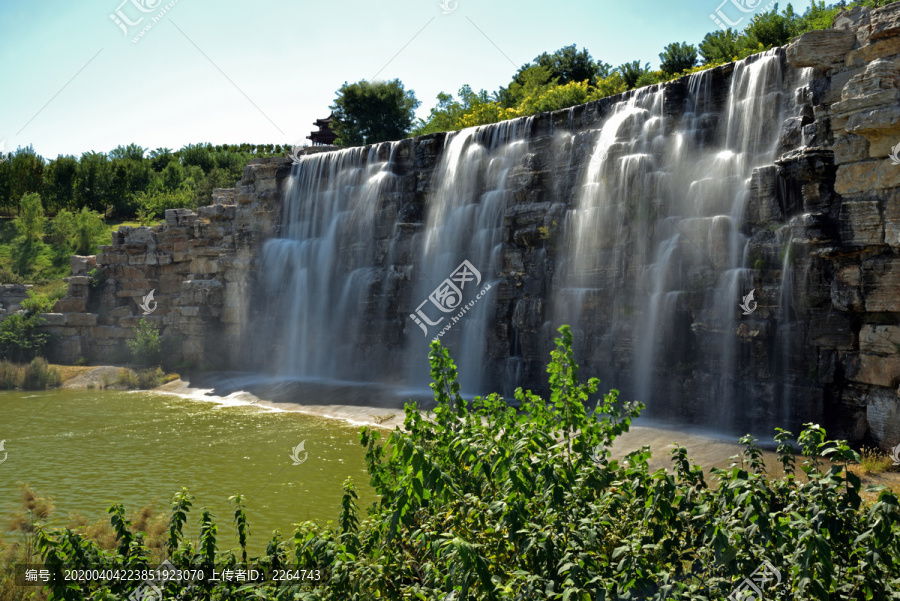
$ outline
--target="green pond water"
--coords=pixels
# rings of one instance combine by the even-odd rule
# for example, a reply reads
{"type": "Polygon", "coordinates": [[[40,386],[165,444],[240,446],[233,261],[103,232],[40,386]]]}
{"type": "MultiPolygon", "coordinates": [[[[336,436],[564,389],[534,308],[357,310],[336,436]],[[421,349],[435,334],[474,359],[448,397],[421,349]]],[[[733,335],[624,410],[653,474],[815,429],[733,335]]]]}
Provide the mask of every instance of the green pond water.
{"type": "Polygon", "coordinates": [[[202,506],[210,508],[220,527],[220,548],[237,547],[231,524],[233,512],[226,498],[237,493],[246,496],[253,550],[262,551],[274,529],[290,535],[295,523],[311,520],[323,523],[338,519],[343,479],[351,476],[360,494],[361,514],[377,497],[368,484],[358,426],[293,412],[271,411],[248,404],[220,404],[157,393],[80,390],[59,390],[43,392],[0,392],[0,440],[5,440],[6,460],[0,464],[0,531],[8,541],[12,535],[7,531],[8,518],[21,508],[18,481],[26,482],[43,495],[52,497],[55,509],[51,524],[62,525],[73,511],[93,521],[107,517],[105,511],[113,501],[124,502],[127,513],[150,504],[165,513],[173,494],[185,486],[196,497],[189,533],[195,533],[202,506]],[[290,453],[303,440],[307,459],[295,466],[290,453]]]}

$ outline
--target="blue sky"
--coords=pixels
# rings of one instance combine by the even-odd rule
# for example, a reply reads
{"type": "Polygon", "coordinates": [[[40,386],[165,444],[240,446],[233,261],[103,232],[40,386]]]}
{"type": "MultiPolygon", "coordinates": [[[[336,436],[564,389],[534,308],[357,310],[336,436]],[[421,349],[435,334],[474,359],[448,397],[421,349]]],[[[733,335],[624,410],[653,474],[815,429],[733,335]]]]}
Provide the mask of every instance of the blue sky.
{"type": "MultiPolygon", "coordinates": [[[[686,0],[558,0],[552,3],[535,0],[445,0],[451,11],[445,15],[439,0],[342,1],[292,0],[254,3],[236,0],[85,0],[77,2],[3,2],[0,6],[0,58],[3,93],[0,97],[0,140],[5,140],[7,150],[31,144],[44,157],[108,150],[134,141],[146,149],[165,147],[177,149],[188,143],[302,143],[316,118],[327,116],[336,91],[344,81],[399,78],[423,102],[417,114],[426,116],[440,90],[453,93],[464,84],[493,91],[507,83],[517,68],[541,53],[574,43],[614,66],[633,59],[658,65],[658,54],[669,41],[697,42],[716,26],[708,16],[719,8],[732,19],[753,16],[736,10],[733,2],[762,10],[767,2],[756,0],[686,0]],[[162,12],[162,16],[134,43],[137,34],[162,12]],[[124,32],[109,15],[123,23],[124,32]]],[[[809,0],[792,3],[799,13],[807,8],[809,0]]]]}

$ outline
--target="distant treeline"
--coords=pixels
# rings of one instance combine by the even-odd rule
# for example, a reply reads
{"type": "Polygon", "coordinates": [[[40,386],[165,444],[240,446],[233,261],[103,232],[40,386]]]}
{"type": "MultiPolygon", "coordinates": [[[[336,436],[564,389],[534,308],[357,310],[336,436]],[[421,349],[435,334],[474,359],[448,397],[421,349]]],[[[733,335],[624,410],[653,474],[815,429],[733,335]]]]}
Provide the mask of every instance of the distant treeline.
{"type": "MultiPolygon", "coordinates": [[[[674,42],[665,46],[660,54],[658,70],[636,60],[615,67],[601,60],[595,60],[585,47],[580,52],[574,44],[560,49],[552,54],[545,52],[520,68],[509,83],[492,93],[485,90],[477,92],[465,84],[455,96],[441,92],[427,119],[420,119],[407,133],[412,136],[453,130],[566,108],[633,89],[668,81],[689,74],[741,59],[774,47],[786,45],[795,37],[810,31],[830,28],[836,15],[842,11],[855,6],[875,8],[891,4],[897,0],[861,0],[830,3],[814,0],[803,13],[795,12],[790,2],[781,11],[777,2],[747,20],[745,29],[715,29],[695,45],[687,42],[674,42]]],[[[344,114],[339,101],[334,114],[345,122],[337,130],[342,134],[353,127],[353,119],[344,114]]],[[[366,142],[380,141],[377,136],[371,136],[366,142]]],[[[337,143],[344,143],[346,136],[342,135],[337,143]]],[[[744,16],[737,12],[730,17],[744,16]]]]}
{"type": "Polygon", "coordinates": [[[143,220],[162,217],[166,208],[195,207],[210,203],[213,188],[233,187],[250,159],[282,155],[292,148],[287,144],[245,144],[191,144],[175,152],[167,147],[148,151],[135,144],[120,146],[108,153],[87,152],[78,157],[67,155],[48,160],[38,154],[30,146],[13,151],[0,166],[0,211],[9,216],[17,215],[22,197],[30,193],[39,193],[44,210],[52,215],[62,210],[76,211],[85,208],[113,219],[139,218],[143,220]]]}

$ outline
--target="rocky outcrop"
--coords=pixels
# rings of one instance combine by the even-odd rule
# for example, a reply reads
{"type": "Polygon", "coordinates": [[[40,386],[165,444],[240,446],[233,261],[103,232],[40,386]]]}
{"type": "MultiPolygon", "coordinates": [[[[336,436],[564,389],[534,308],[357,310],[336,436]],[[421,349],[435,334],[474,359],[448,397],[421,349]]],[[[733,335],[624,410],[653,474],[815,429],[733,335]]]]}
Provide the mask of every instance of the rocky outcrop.
{"type": "Polygon", "coordinates": [[[806,127],[816,131],[817,142],[824,151],[833,153],[834,174],[832,203],[805,207],[811,212],[803,216],[828,226],[831,233],[807,245],[811,275],[822,295],[810,294],[810,343],[814,344],[811,365],[824,392],[827,410],[825,417],[833,433],[857,440],[867,437],[887,448],[900,442],[900,345],[896,340],[900,323],[900,170],[900,162],[889,159],[893,147],[900,142],[900,3],[876,10],[857,7],[836,17],[834,30],[854,35],[855,42],[846,54],[835,53],[838,43],[848,43],[835,32],[822,36],[803,36],[789,46],[788,62],[796,67],[816,66],[815,122],[806,127]]]}
{"type": "Polygon", "coordinates": [[[247,290],[251,261],[263,235],[272,231],[279,217],[279,187],[290,165],[280,159],[258,159],[246,166],[241,182],[235,189],[220,189],[213,192],[214,205],[200,208],[197,213],[186,209],[166,210],[164,223],[153,227],[121,227],[96,257],[73,257],[68,296],[56,303],[54,314],[47,314],[48,331],[57,338],[51,348],[53,361],[71,362],[83,357],[93,361],[122,361],[128,358],[124,340],[134,337],[134,329],[143,318],[159,326],[169,363],[219,370],[236,360],[247,317],[247,290]]]}

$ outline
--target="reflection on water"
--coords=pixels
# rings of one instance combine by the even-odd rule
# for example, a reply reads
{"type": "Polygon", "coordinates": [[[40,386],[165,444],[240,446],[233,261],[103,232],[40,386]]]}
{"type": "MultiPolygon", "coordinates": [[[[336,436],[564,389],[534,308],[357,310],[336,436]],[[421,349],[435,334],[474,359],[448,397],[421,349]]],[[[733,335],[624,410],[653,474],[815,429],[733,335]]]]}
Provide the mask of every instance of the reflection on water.
{"type": "Polygon", "coordinates": [[[55,524],[61,524],[69,513],[77,512],[93,520],[103,518],[111,502],[122,501],[129,512],[152,502],[164,513],[173,494],[185,486],[196,496],[195,515],[190,521],[195,527],[202,506],[211,508],[219,524],[223,547],[235,546],[227,497],[240,493],[248,499],[253,548],[261,551],[274,528],[290,533],[293,524],[310,519],[321,523],[338,518],[342,481],[351,476],[360,494],[360,505],[363,509],[377,499],[369,486],[357,427],[340,422],[291,412],[274,411],[242,403],[217,404],[155,393],[78,390],[59,390],[38,393],[0,392],[0,440],[5,439],[6,462],[0,464],[0,517],[6,530],[6,518],[20,508],[17,481],[26,482],[55,501],[55,524]],[[291,450],[304,440],[308,458],[302,465],[292,465],[291,450]]]}

